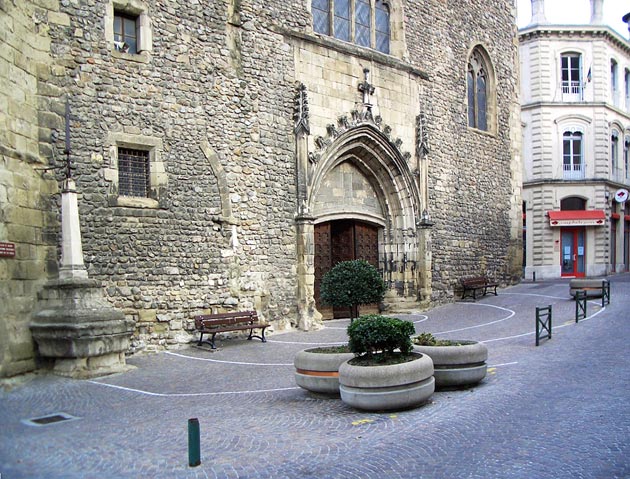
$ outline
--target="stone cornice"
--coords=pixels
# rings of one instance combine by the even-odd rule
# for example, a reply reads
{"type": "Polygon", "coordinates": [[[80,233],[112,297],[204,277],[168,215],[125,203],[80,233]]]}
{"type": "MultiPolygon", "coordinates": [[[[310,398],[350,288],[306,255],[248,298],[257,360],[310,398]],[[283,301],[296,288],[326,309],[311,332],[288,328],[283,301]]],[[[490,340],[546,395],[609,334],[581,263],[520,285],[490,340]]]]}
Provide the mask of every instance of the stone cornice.
{"type": "Polygon", "coordinates": [[[628,188],[628,184],[626,184],[605,178],[588,178],[581,180],[548,179],[539,179],[523,181],[523,188],[545,185],[584,186],[602,185],[603,184],[615,188],[628,188]]]}
{"type": "Polygon", "coordinates": [[[282,35],[287,38],[317,45],[326,48],[334,50],[340,53],[357,57],[377,63],[398,70],[403,71],[420,78],[424,80],[429,80],[429,74],[411,64],[393,57],[374,50],[352,44],[330,37],[301,32],[276,25],[271,28],[274,32],[282,35]]]}
{"type": "Polygon", "coordinates": [[[630,113],[609,103],[599,101],[597,102],[562,102],[542,101],[538,101],[521,105],[521,111],[535,110],[541,108],[563,108],[570,107],[578,109],[586,109],[595,108],[606,109],[626,117],[628,119],[630,119],[630,113]]]}
{"type": "Polygon", "coordinates": [[[520,42],[534,39],[558,37],[565,39],[589,39],[602,38],[625,51],[627,55],[630,54],[630,42],[608,26],[602,25],[531,25],[519,30],[518,37],[520,42]]]}

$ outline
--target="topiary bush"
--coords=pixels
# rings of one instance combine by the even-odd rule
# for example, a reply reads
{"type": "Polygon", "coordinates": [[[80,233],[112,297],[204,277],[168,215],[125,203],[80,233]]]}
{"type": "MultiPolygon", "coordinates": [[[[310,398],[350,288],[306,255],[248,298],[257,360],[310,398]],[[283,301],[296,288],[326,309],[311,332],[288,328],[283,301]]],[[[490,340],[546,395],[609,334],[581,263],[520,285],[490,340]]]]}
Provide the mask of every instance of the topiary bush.
{"type": "Polygon", "coordinates": [[[377,269],[365,260],[353,260],[338,263],[323,276],[320,287],[321,298],[324,303],[336,307],[351,307],[351,319],[355,318],[358,305],[382,302],[386,289],[385,285],[377,269]]]}
{"type": "Polygon", "coordinates": [[[413,323],[399,319],[378,315],[366,315],[359,318],[350,324],[347,331],[349,336],[349,348],[355,355],[370,357],[377,355],[385,357],[394,355],[396,350],[400,350],[401,353],[406,354],[410,353],[413,347],[410,336],[416,332],[413,323]]]}

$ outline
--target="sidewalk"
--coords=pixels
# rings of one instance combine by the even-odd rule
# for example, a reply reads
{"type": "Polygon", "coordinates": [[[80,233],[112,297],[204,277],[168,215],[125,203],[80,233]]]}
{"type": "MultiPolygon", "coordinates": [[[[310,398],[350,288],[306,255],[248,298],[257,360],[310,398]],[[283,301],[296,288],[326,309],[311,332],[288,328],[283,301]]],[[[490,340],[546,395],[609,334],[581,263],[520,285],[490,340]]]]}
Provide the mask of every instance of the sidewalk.
{"type": "Polygon", "coordinates": [[[135,370],[92,381],[75,381],[42,374],[13,390],[0,392],[0,472],[2,478],[357,478],[630,478],[630,358],[628,354],[630,309],[630,274],[611,276],[611,304],[602,309],[599,299],[588,302],[588,319],[575,323],[575,304],[568,295],[568,281],[523,283],[477,301],[451,304],[401,318],[413,320],[418,332],[428,331],[445,338],[483,340],[489,348],[489,376],[476,388],[460,391],[439,392],[422,408],[395,413],[363,413],[350,408],[338,400],[310,394],[294,385],[292,360],[296,352],[308,346],[346,341],[347,320],[326,322],[326,328],[316,332],[294,332],[271,335],[268,342],[218,339],[216,352],[192,347],[183,350],[129,358],[135,370]],[[535,306],[553,305],[553,338],[535,346],[535,306]],[[187,420],[194,417],[200,421],[202,465],[188,468],[187,420]],[[78,419],[39,426],[28,425],[24,420],[61,412],[78,419]]]}

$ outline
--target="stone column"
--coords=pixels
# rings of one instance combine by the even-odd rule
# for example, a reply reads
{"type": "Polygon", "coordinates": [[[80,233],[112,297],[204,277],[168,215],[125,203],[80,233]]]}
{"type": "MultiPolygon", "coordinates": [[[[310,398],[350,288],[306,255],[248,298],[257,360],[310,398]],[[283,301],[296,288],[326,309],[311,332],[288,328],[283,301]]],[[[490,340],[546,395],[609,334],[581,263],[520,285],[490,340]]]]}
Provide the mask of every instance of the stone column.
{"type": "Polygon", "coordinates": [[[320,329],[323,325],[322,320],[322,315],[317,311],[314,296],[314,285],[315,281],[314,266],[314,217],[306,215],[301,215],[296,218],[297,283],[298,317],[298,325],[299,329],[307,331],[320,329]]]}
{"type": "Polygon", "coordinates": [[[417,229],[418,239],[418,259],[417,272],[419,301],[423,304],[427,304],[431,301],[432,287],[432,255],[431,228],[433,225],[428,218],[421,219],[417,229]]]}

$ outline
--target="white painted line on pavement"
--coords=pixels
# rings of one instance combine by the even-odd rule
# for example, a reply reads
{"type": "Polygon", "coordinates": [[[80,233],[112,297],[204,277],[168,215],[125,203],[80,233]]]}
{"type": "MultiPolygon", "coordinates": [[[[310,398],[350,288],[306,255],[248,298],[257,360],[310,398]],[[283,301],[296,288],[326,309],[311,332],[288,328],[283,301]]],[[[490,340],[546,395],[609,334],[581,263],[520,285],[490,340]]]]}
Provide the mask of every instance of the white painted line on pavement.
{"type": "Polygon", "coordinates": [[[493,368],[506,366],[515,365],[519,363],[517,362],[508,362],[510,363],[506,363],[491,365],[486,366],[489,368],[493,368]]]}
{"type": "MultiPolygon", "coordinates": [[[[410,321],[416,324],[426,321],[427,319],[428,321],[428,316],[424,315],[420,315],[421,319],[413,321],[410,321]]],[[[324,325],[324,329],[341,330],[345,330],[348,328],[346,327],[332,327],[324,325]]],[[[327,323],[330,320],[326,320],[327,323]]]]}
{"type": "Polygon", "coordinates": [[[508,295],[514,295],[531,296],[542,297],[555,299],[564,300],[569,300],[569,298],[565,297],[560,297],[541,294],[529,293],[510,293],[504,292],[501,294],[508,295]]]}
{"type": "Polygon", "coordinates": [[[293,363],[289,364],[285,363],[260,363],[244,362],[223,360],[219,360],[207,358],[203,358],[192,356],[185,355],[173,352],[165,351],[164,354],[194,360],[211,362],[233,364],[240,365],[263,366],[293,366],[293,363]]]}
{"type": "Polygon", "coordinates": [[[433,333],[434,335],[451,333],[488,326],[494,324],[504,321],[511,318],[515,316],[516,312],[512,310],[498,306],[488,304],[474,303],[460,303],[462,304],[466,304],[470,306],[481,306],[494,308],[505,311],[511,313],[504,318],[489,322],[467,327],[445,331],[433,333]]]}
{"type": "Polygon", "coordinates": [[[300,389],[299,387],[280,388],[261,390],[235,391],[207,392],[208,393],[158,393],[120,386],[100,382],[92,380],[88,380],[87,382],[116,389],[118,389],[150,396],[163,397],[188,397],[211,396],[238,394],[247,394],[271,392],[276,392],[300,389]]]}
{"type": "Polygon", "coordinates": [[[347,344],[347,341],[329,342],[311,342],[289,341],[284,341],[274,340],[268,339],[267,342],[275,343],[280,344],[293,344],[304,345],[327,346],[331,346],[342,345],[347,344]]]}

